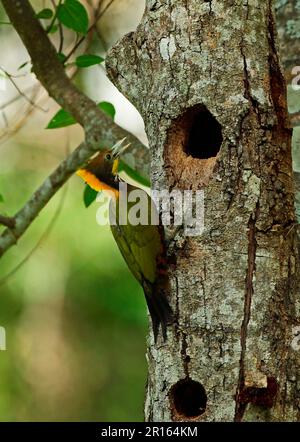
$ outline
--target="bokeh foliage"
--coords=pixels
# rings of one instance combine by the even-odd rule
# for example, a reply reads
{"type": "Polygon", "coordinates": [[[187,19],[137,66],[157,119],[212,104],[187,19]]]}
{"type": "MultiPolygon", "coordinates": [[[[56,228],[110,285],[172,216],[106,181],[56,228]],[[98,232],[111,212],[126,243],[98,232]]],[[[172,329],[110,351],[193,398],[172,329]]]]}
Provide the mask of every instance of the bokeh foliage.
{"type": "MultiPolygon", "coordinates": [[[[0,421],[54,421],[70,420],[119,421],[134,421],[143,419],[143,404],[146,379],[145,338],[147,331],[147,315],[142,290],[127,268],[113,239],[108,226],[99,226],[96,221],[97,202],[86,208],[83,202],[84,183],[77,177],[73,177],[65,188],[61,190],[40,215],[17,245],[0,260],[0,326],[6,327],[7,339],[7,351],[0,351],[0,421]],[[30,252],[37,243],[34,252],[18,270],[6,278],[30,252]]],[[[24,128],[0,147],[0,193],[5,201],[0,201],[0,213],[14,214],[42,181],[66,154],[66,146],[75,147],[81,140],[83,135],[78,127],[48,130],[44,129],[58,108],[51,107],[46,116],[37,113],[29,118],[24,128]]],[[[11,29],[0,27],[1,44],[8,46],[11,29]]],[[[10,48],[17,58],[21,45],[16,39],[10,48]]],[[[79,88],[84,88],[84,74],[78,74],[75,80],[79,88]]],[[[35,0],[34,4],[39,11],[45,2],[35,0]]],[[[99,53],[97,44],[93,41],[93,53],[99,53]]],[[[21,55],[21,64],[27,56],[21,55]]],[[[2,9],[0,19],[5,19],[2,9]]],[[[17,69],[19,64],[12,64],[17,69]]]]}

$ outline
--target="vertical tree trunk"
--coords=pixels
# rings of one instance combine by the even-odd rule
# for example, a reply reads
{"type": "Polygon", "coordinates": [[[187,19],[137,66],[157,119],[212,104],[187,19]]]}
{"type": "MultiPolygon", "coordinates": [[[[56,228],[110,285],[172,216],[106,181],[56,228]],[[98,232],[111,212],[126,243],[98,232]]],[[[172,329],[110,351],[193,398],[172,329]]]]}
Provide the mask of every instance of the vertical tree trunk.
{"type": "Polygon", "coordinates": [[[152,183],[155,188],[205,190],[205,232],[199,237],[178,236],[169,245],[170,299],[176,314],[176,323],[168,331],[168,341],[155,344],[149,339],[148,355],[149,373],[145,410],[146,420],[163,421],[230,421],[253,420],[257,421],[296,420],[300,418],[300,387],[299,354],[296,335],[299,322],[299,260],[294,210],[291,153],[291,135],[287,115],[284,79],[280,68],[275,37],[272,0],[237,2],[230,0],[148,0],[144,16],[136,32],[126,35],[111,51],[107,60],[107,68],[112,81],[133,103],[143,116],[151,150],[152,183]]]}

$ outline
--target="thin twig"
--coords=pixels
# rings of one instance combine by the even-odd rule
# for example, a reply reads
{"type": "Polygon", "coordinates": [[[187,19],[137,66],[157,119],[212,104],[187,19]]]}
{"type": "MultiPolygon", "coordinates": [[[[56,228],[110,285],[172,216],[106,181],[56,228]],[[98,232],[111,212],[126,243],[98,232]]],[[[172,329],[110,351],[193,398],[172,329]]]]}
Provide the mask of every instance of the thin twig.
{"type": "Polygon", "coordinates": [[[295,127],[300,126],[300,111],[296,112],[290,114],[290,118],[292,126],[293,127],[295,127]]]}
{"type": "Polygon", "coordinates": [[[58,53],[62,53],[63,50],[64,40],[63,28],[61,24],[62,23],[59,23],[59,27],[60,41],[58,51],[58,53]]]}
{"type": "Polygon", "coordinates": [[[21,96],[32,106],[45,113],[47,112],[47,110],[42,108],[29,98],[19,87],[15,81],[13,76],[4,69],[1,66],[0,68],[5,74],[9,80],[15,88],[19,94],[21,96]]]}
{"type": "Polygon", "coordinates": [[[37,242],[27,255],[19,262],[17,266],[16,266],[4,276],[0,280],[0,286],[4,284],[13,276],[26,264],[31,257],[37,250],[44,241],[48,238],[54,227],[63,208],[64,202],[67,194],[68,186],[66,185],[63,190],[63,192],[60,200],[56,210],[52,218],[47,227],[37,242]]]}
{"type": "MultiPolygon", "coordinates": [[[[49,223],[47,227],[35,245],[25,257],[10,271],[6,275],[0,279],[0,286],[4,284],[13,276],[26,264],[31,257],[37,250],[40,246],[49,236],[55,226],[60,214],[62,211],[67,194],[68,190],[68,184],[65,185],[62,194],[57,207],[52,218],[49,223]]],[[[67,154],[69,154],[69,142],[67,148],[67,154]]]]}
{"type": "Polygon", "coordinates": [[[58,4],[57,8],[55,8],[54,14],[52,19],[48,27],[47,28],[46,32],[48,33],[50,31],[54,24],[57,18],[58,9],[62,2],[62,0],[59,0],[59,4],[58,4]]]}
{"type": "MultiPolygon", "coordinates": [[[[22,112],[22,115],[20,119],[14,124],[13,128],[9,127],[7,131],[6,131],[0,135],[0,145],[13,135],[15,135],[24,125],[29,117],[35,109],[35,107],[34,107],[29,104],[26,109],[22,112]]],[[[41,88],[40,84],[36,84],[33,88],[33,92],[31,97],[31,101],[35,101],[41,89],[41,88]]]]}
{"type": "MultiPolygon", "coordinates": [[[[9,127],[8,120],[5,113],[5,110],[2,110],[1,112],[5,127],[7,128],[9,127]]],[[[1,140],[1,136],[0,138],[1,140]]]]}
{"type": "MultiPolygon", "coordinates": [[[[29,117],[32,113],[34,109],[30,105],[22,114],[22,118],[18,122],[14,124],[13,128],[10,128],[6,118],[6,114],[2,112],[3,117],[7,128],[9,128],[4,133],[0,135],[0,144],[7,141],[8,138],[16,134],[23,126],[29,117]]],[[[36,97],[38,96],[41,89],[41,84],[37,83],[27,88],[23,92],[27,94],[28,92],[32,91],[31,101],[35,102],[36,97]]],[[[7,102],[0,106],[0,110],[3,110],[23,97],[19,94],[7,102]]],[[[70,75],[70,78],[72,81],[75,77],[79,70],[76,66],[70,75]]],[[[92,40],[89,39],[84,51],[87,51],[92,40]]],[[[42,99],[43,101],[43,96],[42,99]]]]}
{"type": "MultiPolygon", "coordinates": [[[[0,110],[3,110],[10,106],[10,105],[14,103],[24,97],[22,96],[24,95],[19,94],[17,95],[3,104],[4,105],[0,105],[0,110]]],[[[34,87],[35,86],[31,86],[27,88],[26,87],[23,91],[23,94],[28,94],[26,93],[31,92],[34,87]]]]}
{"type": "MultiPolygon", "coordinates": [[[[63,50],[64,37],[63,32],[63,28],[61,23],[59,21],[58,27],[59,29],[60,39],[58,53],[61,53],[63,50]]],[[[51,0],[51,2],[54,8],[56,14],[55,19],[56,19],[58,9],[61,3],[61,0],[58,5],[57,7],[55,0],[51,0]]]]}

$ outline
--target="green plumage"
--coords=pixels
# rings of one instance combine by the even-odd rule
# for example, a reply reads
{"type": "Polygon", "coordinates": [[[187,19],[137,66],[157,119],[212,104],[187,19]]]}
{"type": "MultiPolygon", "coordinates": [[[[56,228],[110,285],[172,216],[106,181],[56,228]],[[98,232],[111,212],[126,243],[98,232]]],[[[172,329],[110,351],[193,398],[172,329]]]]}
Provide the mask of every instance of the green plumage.
{"type": "Polygon", "coordinates": [[[165,341],[167,324],[171,322],[173,317],[166,295],[168,288],[168,282],[164,240],[164,231],[162,225],[151,225],[151,210],[154,205],[151,199],[146,192],[129,185],[127,189],[127,195],[135,189],[142,193],[142,199],[148,209],[148,222],[139,224],[130,221],[129,213],[133,210],[137,210],[136,205],[140,201],[128,202],[125,206],[120,202],[119,181],[115,171],[122,144],[122,140],[112,148],[102,151],[77,173],[95,190],[99,191],[105,189],[111,189],[117,197],[110,202],[110,210],[111,230],[118,246],[130,270],[143,287],[146,300],[151,317],[155,341],[156,342],[160,324],[165,341]],[[125,222],[121,223],[118,215],[122,215],[125,222]],[[113,224],[112,220],[116,220],[116,225],[113,224]]]}
{"type": "MultiPolygon", "coordinates": [[[[110,219],[116,220],[116,225],[111,224],[111,230],[118,246],[131,272],[143,287],[147,303],[152,320],[154,336],[156,340],[160,323],[162,326],[163,338],[166,339],[166,324],[171,321],[172,315],[171,309],[166,298],[167,281],[164,250],[163,235],[163,228],[159,225],[151,225],[151,209],[155,210],[154,206],[150,197],[143,191],[148,209],[148,225],[132,225],[128,218],[128,214],[136,202],[127,202],[127,223],[122,226],[119,222],[120,208],[119,199],[112,200],[110,204],[110,219]]],[[[128,185],[128,192],[137,189],[132,186],[128,185]]]]}

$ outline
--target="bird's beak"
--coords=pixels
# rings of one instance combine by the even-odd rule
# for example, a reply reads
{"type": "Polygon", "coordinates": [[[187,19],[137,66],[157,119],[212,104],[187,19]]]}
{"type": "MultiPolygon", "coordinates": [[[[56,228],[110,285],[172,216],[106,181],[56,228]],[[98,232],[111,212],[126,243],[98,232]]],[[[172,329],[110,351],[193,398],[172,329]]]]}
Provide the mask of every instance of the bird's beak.
{"type": "Polygon", "coordinates": [[[113,161],[112,174],[116,177],[117,177],[119,165],[119,158],[117,158],[113,161]]]}
{"type": "Polygon", "coordinates": [[[130,143],[123,145],[126,139],[126,137],[125,137],[114,145],[111,150],[113,158],[114,158],[113,166],[112,171],[113,175],[117,178],[119,165],[119,160],[120,156],[130,145],[130,143]]]}
{"type": "Polygon", "coordinates": [[[126,137],[116,143],[111,149],[113,157],[116,158],[120,157],[120,155],[124,153],[124,152],[130,145],[130,143],[123,145],[126,139],[126,137]]]}

